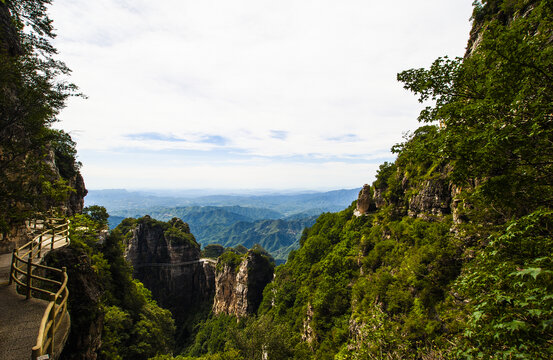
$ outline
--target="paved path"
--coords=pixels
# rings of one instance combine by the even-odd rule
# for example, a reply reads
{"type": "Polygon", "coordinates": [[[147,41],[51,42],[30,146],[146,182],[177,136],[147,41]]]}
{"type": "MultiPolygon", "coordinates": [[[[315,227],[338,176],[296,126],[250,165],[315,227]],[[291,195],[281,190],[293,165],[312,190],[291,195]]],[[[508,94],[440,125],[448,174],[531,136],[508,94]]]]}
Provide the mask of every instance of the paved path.
{"type": "MultiPolygon", "coordinates": [[[[27,300],[24,295],[17,294],[15,284],[8,285],[9,275],[12,257],[11,253],[7,254],[0,254],[0,360],[27,360],[31,358],[31,349],[36,343],[40,324],[48,303],[47,301],[33,298],[27,300]]],[[[67,314],[64,318],[59,330],[60,334],[68,334],[70,324],[69,317],[67,314]]],[[[55,348],[59,350],[66,339],[57,338],[55,342],[55,348]]],[[[61,241],[54,244],[56,248],[63,246],[66,243],[61,241]]],[[[48,247],[42,251],[41,257],[50,249],[49,242],[47,242],[48,247]]]]}
{"type": "MultiPolygon", "coordinates": [[[[5,254],[0,254],[0,285],[6,284],[9,279],[10,268],[12,259],[12,253],[5,254]]],[[[41,258],[45,256],[47,252],[51,250],[51,239],[46,239],[44,242],[44,246],[41,252],[40,258],[36,259],[32,261],[35,263],[39,262],[41,258]]],[[[57,241],[63,237],[56,235],[55,239],[57,242],[54,243],[54,248],[58,248],[62,247],[66,245],[65,241],[57,241]]]]}
{"type": "Polygon", "coordinates": [[[12,256],[11,252],[7,254],[0,254],[0,285],[7,284],[9,277],[12,256]]]}
{"type": "Polygon", "coordinates": [[[48,304],[46,301],[32,298],[28,300],[23,296],[16,293],[14,285],[0,285],[0,359],[7,360],[23,360],[30,359],[32,347],[36,344],[39,326],[45,310],[48,304]]]}

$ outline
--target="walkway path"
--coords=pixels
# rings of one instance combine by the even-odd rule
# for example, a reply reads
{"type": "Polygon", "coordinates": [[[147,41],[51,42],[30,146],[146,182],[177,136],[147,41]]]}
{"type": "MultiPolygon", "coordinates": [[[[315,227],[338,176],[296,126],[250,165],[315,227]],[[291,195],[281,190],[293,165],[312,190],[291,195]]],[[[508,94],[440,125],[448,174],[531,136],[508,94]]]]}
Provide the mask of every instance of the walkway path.
{"type": "MultiPolygon", "coordinates": [[[[12,254],[0,254],[0,359],[5,360],[27,360],[31,358],[31,348],[36,345],[39,327],[48,303],[47,301],[34,298],[26,299],[25,296],[17,293],[15,284],[8,285],[12,254]]],[[[69,316],[65,316],[59,330],[63,333],[68,333],[68,329],[70,325],[69,316]]],[[[61,345],[54,348],[60,349],[65,339],[56,339],[55,343],[61,345]]],[[[50,249],[49,242],[47,242],[48,247],[42,251],[41,257],[50,249]]],[[[63,242],[54,243],[55,248],[63,246],[63,242]]]]}
{"type": "Polygon", "coordinates": [[[0,285],[8,284],[10,269],[12,259],[12,255],[13,254],[10,253],[6,254],[0,254],[0,285]]]}
{"type": "Polygon", "coordinates": [[[28,360],[31,356],[31,349],[36,344],[39,326],[48,303],[45,301],[33,298],[26,300],[24,296],[17,294],[15,289],[15,285],[0,285],[0,359],[13,360],[28,360]]]}

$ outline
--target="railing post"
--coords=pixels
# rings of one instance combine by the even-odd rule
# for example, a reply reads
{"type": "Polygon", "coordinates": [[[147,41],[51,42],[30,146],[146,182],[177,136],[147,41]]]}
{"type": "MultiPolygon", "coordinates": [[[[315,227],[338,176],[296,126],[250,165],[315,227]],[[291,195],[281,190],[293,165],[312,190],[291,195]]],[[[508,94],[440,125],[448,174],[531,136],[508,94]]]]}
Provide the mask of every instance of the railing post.
{"type": "Polygon", "coordinates": [[[40,258],[41,254],[42,245],[43,237],[42,232],[39,238],[38,247],[38,251],[37,258],[40,258]]]}
{"type": "Polygon", "coordinates": [[[9,285],[11,285],[13,281],[13,279],[12,277],[15,271],[14,268],[16,260],[16,257],[17,249],[13,249],[12,255],[12,259],[10,268],[9,281],[9,285]]]}
{"type": "Polygon", "coordinates": [[[32,277],[32,254],[29,254],[27,262],[27,282],[26,295],[26,299],[28,299],[31,297],[32,277]]]}
{"type": "Polygon", "coordinates": [[[55,226],[52,226],[52,234],[51,245],[51,249],[54,249],[55,232],[55,226]]]}
{"type": "Polygon", "coordinates": [[[49,315],[49,321],[52,321],[51,326],[48,332],[48,336],[47,338],[51,339],[51,341],[48,347],[47,352],[47,353],[51,355],[52,358],[54,358],[54,351],[55,333],[56,319],[56,315],[57,299],[55,294],[51,294],[51,301],[53,302],[53,306],[49,315]]]}
{"type": "Polygon", "coordinates": [[[66,244],[70,243],[69,242],[70,232],[70,220],[67,220],[67,227],[66,240],[66,244]]]}

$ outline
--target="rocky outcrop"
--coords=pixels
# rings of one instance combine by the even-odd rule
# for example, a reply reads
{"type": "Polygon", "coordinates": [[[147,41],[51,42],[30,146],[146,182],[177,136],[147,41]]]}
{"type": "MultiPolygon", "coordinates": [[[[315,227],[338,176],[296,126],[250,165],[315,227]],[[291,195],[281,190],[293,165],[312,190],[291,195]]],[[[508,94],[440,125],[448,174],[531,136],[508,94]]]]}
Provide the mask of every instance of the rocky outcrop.
{"type": "MultiPolygon", "coordinates": [[[[76,170],[71,171],[69,174],[65,174],[60,170],[60,166],[56,161],[55,153],[51,148],[42,160],[48,169],[44,175],[52,184],[59,180],[64,180],[71,189],[68,193],[68,197],[63,200],[45,197],[41,197],[41,188],[32,187],[27,189],[27,201],[17,201],[15,207],[20,210],[25,209],[30,212],[34,207],[28,203],[28,199],[35,197],[41,199],[41,203],[33,205],[49,213],[52,209],[57,216],[61,215],[69,217],[73,216],[82,212],[84,205],[84,198],[88,192],[85,186],[84,180],[80,172],[76,170]]],[[[0,232],[0,253],[7,253],[11,251],[15,248],[27,242],[31,239],[23,221],[10,223],[6,232],[0,232]]],[[[39,218],[50,215],[38,215],[39,218]]]]}
{"type": "Polygon", "coordinates": [[[66,184],[74,190],[69,193],[69,197],[60,204],[53,203],[48,205],[52,207],[59,207],[66,216],[73,216],[82,212],[84,205],[84,197],[87,195],[88,191],[85,186],[84,180],[80,172],[75,169],[75,159],[66,159],[64,160],[70,162],[69,167],[65,164],[61,164],[61,159],[56,161],[56,154],[53,149],[49,149],[47,156],[45,157],[44,161],[49,168],[51,173],[51,180],[63,179],[68,183],[66,184]]]}
{"type": "Polygon", "coordinates": [[[24,225],[19,226],[12,226],[4,233],[0,233],[0,254],[10,253],[16,248],[26,243],[32,239],[27,229],[24,225]]]}
{"type": "Polygon", "coordinates": [[[357,202],[357,207],[353,214],[358,216],[372,212],[390,205],[393,205],[394,214],[401,217],[406,215],[418,218],[431,219],[432,217],[441,216],[453,213],[455,216],[459,202],[457,198],[459,191],[447,178],[447,173],[450,169],[446,166],[442,171],[436,171],[441,175],[430,179],[412,179],[403,169],[398,168],[393,175],[395,178],[393,191],[390,191],[390,186],[387,182],[383,182],[380,186],[371,187],[365,184],[359,195],[357,202]]]}
{"type": "Polygon", "coordinates": [[[187,224],[176,218],[167,223],[158,221],[146,216],[138,220],[136,224],[130,231],[125,253],[125,257],[132,265],[134,269],[133,276],[141,281],[152,293],[154,299],[162,306],[170,310],[178,320],[191,306],[206,301],[211,302],[214,291],[214,266],[211,262],[200,259],[200,247],[191,233],[187,224]]]}
{"type": "Polygon", "coordinates": [[[82,176],[79,172],[69,179],[68,185],[76,191],[71,192],[69,197],[65,204],[66,214],[68,216],[73,216],[81,213],[84,207],[84,197],[87,195],[88,191],[85,186],[84,180],[82,176]]]}
{"type": "Polygon", "coordinates": [[[376,204],[374,200],[371,187],[366,183],[361,190],[358,197],[356,210],[354,212],[354,216],[360,216],[376,210],[376,204]]]}
{"type": "Polygon", "coordinates": [[[243,317],[247,315],[256,313],[261,302],[264,288],[273,278],[274,266],[267,256],[253,250],[249,250],[247,254],[241,256],[234,254],[225,254],[218,259],[215,280],[215,296],[213,306],[213,312],[216,314],[228,314],[243,317]]]}
{"type": "Polygon", "coordinates": [[[71,328],[69,336],[60,358],[62,360],[95,360],[101,344],[101,338],[103,327],[103,314],[101,310],[100,303],[104,290],[93,267],[89,258],[83,251],[70,247],[65,247],[48,252],[44,260],[47,265],[58,268],[67,267],[69,296],[69,302],[68,306],[71,319],[71,328]]]}
{"type": "Polygon", "coordinates": [[[311,303],[308,303],[307,306],[306,312],[306,316],[303,322],[302,341],[307,342],[311,348],[316,338],[312,325],[314,313],[311,303]]]}
{"type": "Polygon", "coordinates": [[[424,217],[431,215],[441,216],[451,213],[452,189],[450,182],[442,179],[435,179],[431,180],[426,180],[421,183],[419,189],[408,199],[408,215],[412,217],[424,217]]]}

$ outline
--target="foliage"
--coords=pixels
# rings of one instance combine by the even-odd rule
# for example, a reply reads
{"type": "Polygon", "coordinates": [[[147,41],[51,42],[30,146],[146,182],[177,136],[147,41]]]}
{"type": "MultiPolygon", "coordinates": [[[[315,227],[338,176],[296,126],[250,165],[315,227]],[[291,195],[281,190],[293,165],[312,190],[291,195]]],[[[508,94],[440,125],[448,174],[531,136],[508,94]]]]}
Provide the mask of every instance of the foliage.
{"type": "Polygon", "coordinates": [[[192,356],[200,356],[206,354],[212,354],[224,351],[225,347],[227,347],[227,342],[230,346],[231,334],[244,326],[236,317],[222,314],[217,316],[211,316],[207,319],[197,324],[198,331],[194,339],[194,343],[187,349],[186,354],[192,356]]]}
{"type": "Polygon", "coordinates": [[[76,175],[82,164],[76,160],[77,155],[76,144],[72,139],[68,133],[66,133],[62,130],[51,130],[52,138],[49,145],[53,148],[55,157],[55,164],[62,178],[69,179],[76,175]]]}
{"type": "Polygon", "coordinates": [[[238,350],[230,348],[222,352],[218,352],[213,354],[208,354],[201,356],[197,357],[187,356],[180,356],[175,357],[168,355],[162,355],[151,358],[150,360],[245,360],[245,358],[241,356],[238,350]]]}
{"type": "Polygon", "coordinates": [[[262,316],[258,318],[249,318],[241,319],[228,315],[216,315],[211,317],[198,325],[200,329],[192,346],[188,348],[186,355],[191,356],[182,359],[212,359],[209,354],[214,354],[214,359],[260,359],[278,360],[291,358],[292,350],[299,340],[296,336],[290,336],[290,328],[285,324],[277,324],[269,316],[262,316]]]}
{"type": "Polygon", "coordinates": [[[376,179],[374,183],[373,182],[374,187],[379,189],[388,187],[388,180],[394,173],[396,169],[396,167],[394,163],[384,162],[384,163],[380,165],[378,170],[377,171],[376,179]]]}
{"type": "Polygon", "coordinates": [[[187,244],[194,247],[199,247],[200,245],[196,242],[194,237],[189,231],[187,232],[177,227],[173,226],[169,228],[164,232],[165,239],[172,245],[182,245],[187,244]]]}
{"type": "Polygon", "coordinates": [[[486,1],[481,9],[477,11],[479,21],[487,20],[481,25],[479,43],[465,59],[440,58],[428,69],[412,69],[399,74],[398,79],[404,82],[406,88],[418,94],[420,102],[431,99],[435,101],[435,106],[427,108],[421,112],[419,119],[425,122],[439,121],[444,126],[434,144],[434,152],[453,165],[452,179],[460,185],[470,185],[471,179],[485,179],[478,187],[479,194],[490,202],[504,221],[516,216],[522,216],[541,206],[546,206],[553,201],[553,162],[550,155],[553,151],[553,129],[551,125],[553,110],[553,48],[549,42],[553,33],[553,5],[548,1],[486,1]],[[508,14],[512,14],[514,18],[510,20],[508,14]]]}
{"type": "MultiPolygon", "coordinates": [[[[140,282],[132,278],[132,269],[123,256],[123,247],[124,239],[119,229],[115,230],[101,242],[99,238],[99,231],[105,228],[105,221],[97,221],[96,216],[84,215],[76,215],[71,222],[71,246],[83,249],[91,259],[93,267],[105,289],[101,302],[101,306],[104,313],[104,323],[102,339],[102,346],[99,354],[101,359],[147,359],[158,354],[164,354],[170,352],[174,346],[174,338],[175,326],[171,314],[168,310],[160,308],[152,298],[150,291],[140,282]]],[[[104,218],[104,208],[95,208],[90,212],[100,214],[100,220],[104,218]]]]}
{"type": "Polygon", "coordinates": [[[87,215],[92,220],[105,226],[107,226],[108,222],[109,215],[106,210],[105,207],[96,205],[92,205],[83,209],[83,214],[87,215]]]}
{"type": "Polygon", "coordinates": [[[60,75],[65,76],[71,71],[64,64],[54,58],[56,51],[50,42],[54,36],[52,22],[45,13],[48,0],[13,0],[0,3],[0,99],[0,191],[0,207],[4,210],[0,215],[0,231],[6,231],[11,225],[21,223],[31,212],[44,211],[64,200],[69,194],[70,188],[59,183],[67,179],[77,170],[79,165],[75,159],[75,145],[67,133],[49,128],[57,120],[57,116],[69,96],[76,95],[77,88],[73,85],[60,80],[60,75]],[[43,161],[50,156],[50,151],[54,152],[56,163],[62,179],[58,177],[56,172],[43,161]]]}
{"type": "Polygon", "coordinates": [[[208,244],[210,245],[206,245],[202,251],[201,256],[204,258],[211,258],[215,259],[222,255],[225,250],[225,249],[222,245],[216,244],[208,244]]]}
{"type": "Polygon", "coordinates": [[[504,231],[493,236],[485,250],[472,262],[467,266],[459,280],[457,286],[462,295],[470,299],[469,314],[463,337],[459,341],[460,354],[466,358],[545,359],[553,358],[553,346],[551,342],[553,335],[553,264],[550,253],[553,248],[553,210],[537,210],[531,214],[516,220],[509,224],[504,231]]]}
{"type": "Polygon", "coordinates": [[[248,248],[241,244],[239,244],[231,248],[230,249],[230,250],[238,254],[240,254],[242,255],[247,253],[248,252],[248,248]]]}
{"type": "Polygon", "coordinates": [[[263,248],[260,244],[254,244],[250,250],[252,252],[265,257],[267,258],[274,263],[274,260],[268,251],[263,248]]]}
{"type": "MultiPolygon", "coordinates": [[[[331,358],[339,353],[364,354],[374,356],[391,351],[402,357],[407,357],[428,342],[437,341],[445,334],[444,323],[435,318],[446,297],[446,290],[459,273],[461,264],[457,256],[458,251],[449,234],[450,219],[446,217],[443,222],[432,222],[408,218],[383,221],[375,216],[353,217],[351,208],[337,214],[324,214],[306,234],[302,247],[294,253],[286,264],[277,268],[275,282],[267,287],[260,313],[274,314],[275,322],[288,324],[298,333],[306,335],[306,325],[311,328],[310,357],[318,359],[331,358]],[[383,326],[383,321],[387,324],[378,333],[371,329],[383,326]],[[356,330],[352,332],[352,323],[358,324],[356,330]]],[[[295,358],[301,358],[304,349],[293,349],[295,358]]]]}
{"type": "Polygon", "coordinates": [[[218,258],[216,271],[222,271],[225,265],[233,269],[236,273],[244,257],[244,255],[238,254],[232,251],[226,251],[218,258]]]}

